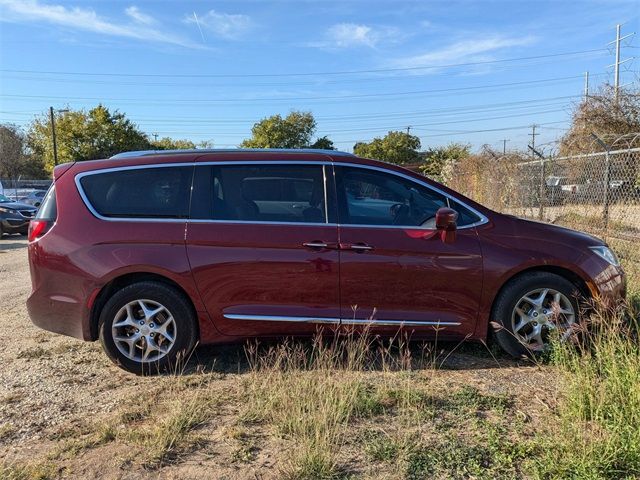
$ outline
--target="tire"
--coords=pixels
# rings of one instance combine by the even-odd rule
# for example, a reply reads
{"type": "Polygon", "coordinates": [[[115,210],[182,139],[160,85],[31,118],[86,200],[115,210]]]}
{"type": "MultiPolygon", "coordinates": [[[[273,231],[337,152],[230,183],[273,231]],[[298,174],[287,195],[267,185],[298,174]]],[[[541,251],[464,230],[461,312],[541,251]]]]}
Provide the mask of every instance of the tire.
{"type": "Polygon", "coordinates": [[[153,374],[173,370],[178,372],[195,345],[197,336],[197,327],[194,312],[186,297],[180,292],[170,286],[157,282],[145,281],[129,285],[116,292],[104,305],[99,318],[99,337],[105,353],[115,364],[130,372],[141,375],[153,374]]]}
{"type": "Polygon", "coordinates": [[[514,278],[500,292],[494,303],[491,316],[494,327],[494,338],[504,351],[516,358],[531,357],[546,350],[549,344],[549,333],[560,326],[562,334],[573,323],[579,323],[580,292],[577,286],[562,276],[546,272],[530,272],[514,278]],[[542,299],[544,291],[549,291],[542,299]]]}

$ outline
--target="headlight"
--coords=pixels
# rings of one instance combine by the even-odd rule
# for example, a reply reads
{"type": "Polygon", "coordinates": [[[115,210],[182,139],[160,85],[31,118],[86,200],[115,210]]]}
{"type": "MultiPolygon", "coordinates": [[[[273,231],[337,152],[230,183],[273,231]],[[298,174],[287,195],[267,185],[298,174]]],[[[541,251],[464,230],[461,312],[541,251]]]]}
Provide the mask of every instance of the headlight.
{"type": "Polygon", "coordinates": [[[0,212],[11,214],[15,214],[16,212],[17,211],[8,208],[2,207],[0,207],[0,212]]]}
{"type": "Polygon", "coordinates": [[[618,258],[612,250],[606,246],[595,246],[589,248],[600,257],[612,265],[616,266],[620,265],[618,258]]]}

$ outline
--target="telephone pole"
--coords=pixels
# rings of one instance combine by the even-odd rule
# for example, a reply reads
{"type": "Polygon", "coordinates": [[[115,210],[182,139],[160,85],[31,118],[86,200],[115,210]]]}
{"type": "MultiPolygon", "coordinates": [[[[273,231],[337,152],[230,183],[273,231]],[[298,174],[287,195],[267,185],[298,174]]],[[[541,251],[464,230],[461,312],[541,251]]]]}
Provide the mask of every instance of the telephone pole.
{"type": "Polygon", "coordinates": [[[535,139],[538,134],[536,132],[536,128],[539,127],[535,124],[534,123],[531,127],[532,129],[532,133],[528,134],[528,135],[532,137],[530,146],[531,150],[535,152],[535,139]]]}
{"type": "Polygon", "coordinates": [[[584,96],[585,101],[588,98],[589,94],[589,73],[587,70],[585,73],[584,96]]]}
{"type": "Polygon", "coordinates": [[[408,126],[406,127],[407,131],[407,136],[411,135],[410,134],[410,131],[412,127],[413,126],[408,126]]]}
{"type": "Polygon", "coordinates": [[[503,143],[503,155],[506,155],[506,143],[511,140],[507,139],[504,139],[500,141],[504,142],[503,143]]]}
{"type": "Polygon", "coordinates": [[[50,116],[50,120],[52,136],[53,152],[54,166],[58,165],[57,144],[55,125],[55,118],[54,113],[56,112],[61,113],[65,113],[70,111],[67,109],[63,109],[55,110],[51,105],[49,110],[50,116]]]}
{"type": "Polygon", "coordinates": [[[633,58],[628,58],[624,60],[620,61],[621,49],[621,42],[626,39],[634,35],[635,31],[622,37],[621,36],[621,24],[616,24],[616,40],[609,43],[608,45],[615,44],[615,62],[612,66],[614,67],[614,100],[617,104],[619,94],[620,84],[620,65],[629,61],[633,58]]]}
{"type": "Polygon", "coordinates": [[[54,110],[52,106],[50,106],[50,111],[49,109],[52,135],[53,151],[54,165],[58,165],[57,153],[57,149],[56,134],[55,127],[54,110]]]}

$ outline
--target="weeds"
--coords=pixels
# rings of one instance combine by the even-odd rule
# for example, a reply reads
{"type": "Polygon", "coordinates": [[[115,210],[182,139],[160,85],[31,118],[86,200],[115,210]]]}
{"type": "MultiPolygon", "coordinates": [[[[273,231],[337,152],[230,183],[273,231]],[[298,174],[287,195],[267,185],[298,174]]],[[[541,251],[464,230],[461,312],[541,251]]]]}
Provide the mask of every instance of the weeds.
{"type": "Polygon", "coordinates": [[[640,474],[640,344],[638,340],[638,320],[628,315],[624,309],[608,309],[599,305],[587,323],[574,333],[571,342],[555,342],[551,359],[561,372],[563,384],[563,392],[558,410],[558,423],[542,441],[552,448],[545,448],[546,454],[538,464],[538,474],[542,477],[587,478],[637,478],[640,474]]]}

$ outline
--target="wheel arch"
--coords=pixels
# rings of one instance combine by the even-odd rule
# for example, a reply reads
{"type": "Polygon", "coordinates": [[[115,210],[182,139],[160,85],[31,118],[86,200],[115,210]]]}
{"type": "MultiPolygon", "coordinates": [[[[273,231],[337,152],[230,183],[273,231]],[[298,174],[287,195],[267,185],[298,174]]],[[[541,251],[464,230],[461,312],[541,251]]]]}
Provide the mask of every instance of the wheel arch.
{"type": "MultiPolygon", "coordinates": [[[[493,298],[489,312],[490,317],[493,315],[495,304],[505,288],[513,281],[517,278],[533,273],[538,272],[552,273],[564,278],[574,284],[582,296],[587,299],[592,298],[593,293],[588,284],[579,274],[567,268],[553,265],[541,265],[537,266],[533,266],[520,271],[516,272],[504,280],[493,298]]],[[[490,324],[486,325],[489,333],[491,330],[490,324]]]]}
{"type": "MultiPolygon", "coordinates": [[[[174,289],[183,295],[194,314],[194,318],[198,319],[196,308],[191,298],[184,288],[172,279],[157,273],[145,272],[131,272],[116,277],[111,280],[101,288],[92,304],[89,317],[90,325],[90,332],[91,340],[94,341],[98,339],[98,327],[100,312],[108,300],[114,293],[123,288],[130,285],[146,281],[151,281],[164,284],[174,289]]],[[[198,339],[200,336],[200,329],[199,322],[196,320],[196,334],[198,339]]]]}

